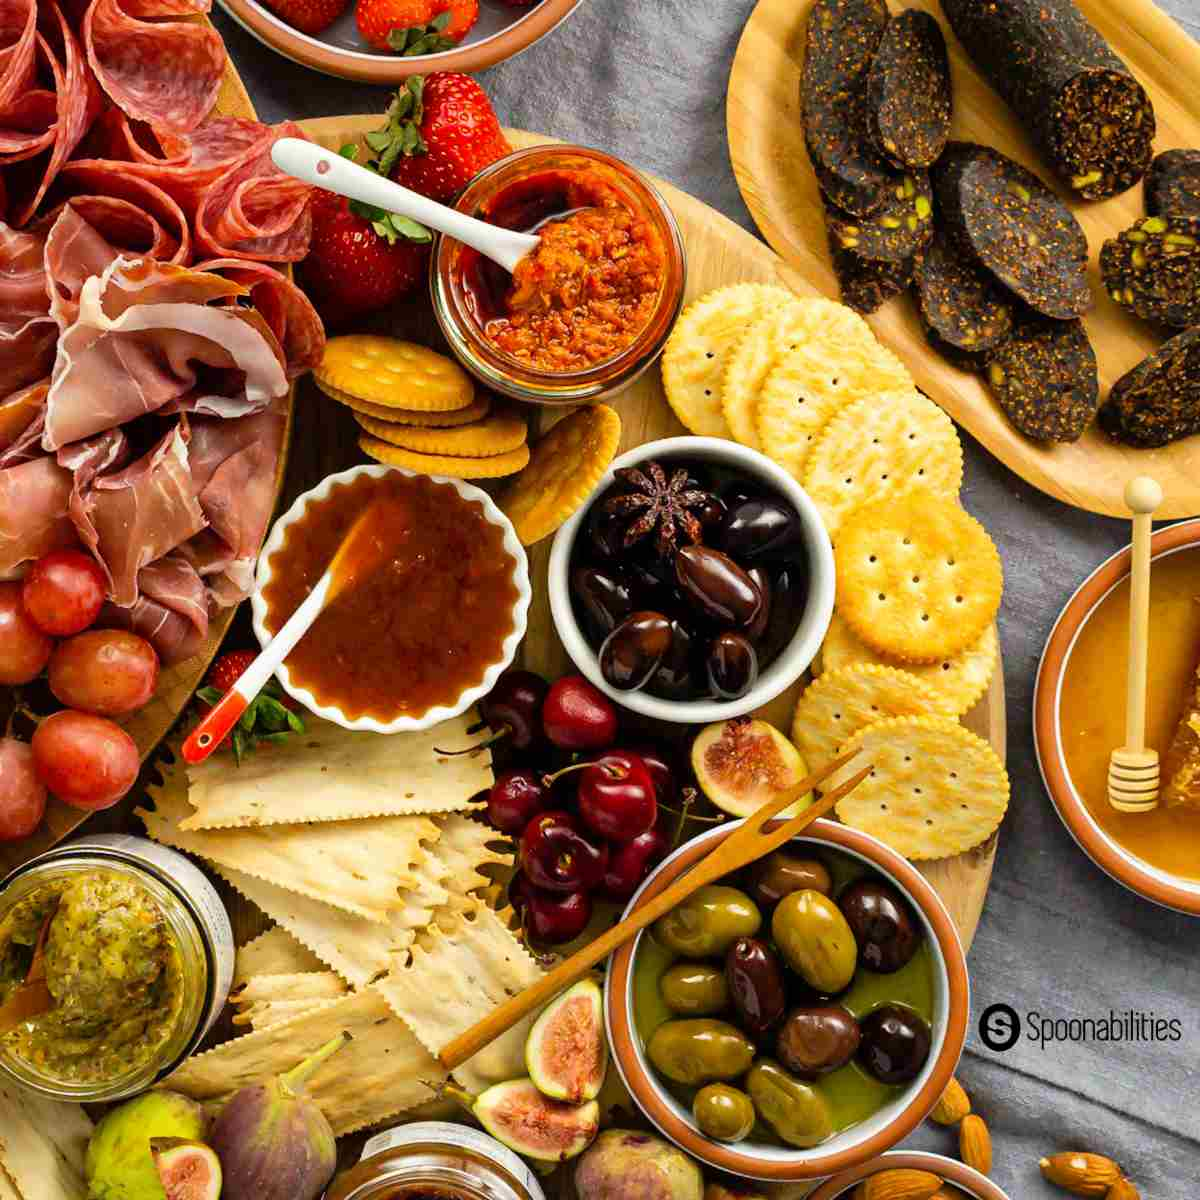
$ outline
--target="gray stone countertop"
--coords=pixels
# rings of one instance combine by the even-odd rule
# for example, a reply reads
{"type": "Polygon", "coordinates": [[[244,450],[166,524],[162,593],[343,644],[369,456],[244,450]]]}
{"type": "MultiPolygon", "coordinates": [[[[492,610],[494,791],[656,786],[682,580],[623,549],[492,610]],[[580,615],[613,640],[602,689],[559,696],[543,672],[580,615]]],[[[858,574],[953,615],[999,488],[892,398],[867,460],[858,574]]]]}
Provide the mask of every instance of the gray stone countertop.
{"type": "MultiPolygon", "coordinates": [[[[1085,574],[1127,540],[1123,524],[1062,506],[1024,483],[967,437],[964,504],[984,522],[1000,546],[1007,572],[1001,621],[1009,715],[1009,765],[1014,793],[987,907],[971,957],[975,1016],[994,1002],[1046,1017],[1086,1017],[1132,1009],[1181,1019],[1185,1036],[1180,1044],[1055,1044],[1040,1048],[1024,1039],[1006,1055],[987,1050],[973,1027],[960,1074],[994,1133],[996,1179],[1015,1200],[1042,1200],[1065,1195],[1042,1181],[1035,1164],[1042,1154],[1087,1147],[1118,1157],[1148,1200],[1197,1200],[1200,1191],[1200,922],[1152,907],[1108,879],[1083,856],[1058,821],[1039,778],[1030,729],[1032,689],[1041,648],[1059,610],[1085,574]]],[[[667,179],[753,230],[731,172],[725,142],[725,91],[732,56],[754,0],[584,0],[572,18],[542,42],[480,77],[504,123],[606,148],[667,179]]],[[[276,56],[219,13],[215,17],[263,120],[383,111],[389,92],[315,74],[276,56]]],[[[1164,6],[1200,37],[1200,0],[1165,0],[1164,6]]],[[[908,1144],[954,1154],[953,1139],[940,1129],[925,1127],[908,1144]]]]}

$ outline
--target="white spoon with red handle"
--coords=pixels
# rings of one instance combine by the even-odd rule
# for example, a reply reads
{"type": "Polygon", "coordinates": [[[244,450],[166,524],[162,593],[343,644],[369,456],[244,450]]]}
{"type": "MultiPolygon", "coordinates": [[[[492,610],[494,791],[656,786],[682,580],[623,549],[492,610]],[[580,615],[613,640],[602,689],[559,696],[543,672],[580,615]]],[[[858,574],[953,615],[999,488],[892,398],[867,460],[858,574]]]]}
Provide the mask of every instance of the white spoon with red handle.
{"type": "Polygon", "coordinates": [[[369,505],[356,519],[327,568],[306,598],[225,695],[208,711],[182,744],[182,757],[190,764],[197,764],[208,758],[231,731],[258,694],[326,607],[348,586],[353,585],[378,566],[389,551],[389,543],[383,535],[389,526],[406,520],[406,509],[398,499],[380,499],[369,505]]]}

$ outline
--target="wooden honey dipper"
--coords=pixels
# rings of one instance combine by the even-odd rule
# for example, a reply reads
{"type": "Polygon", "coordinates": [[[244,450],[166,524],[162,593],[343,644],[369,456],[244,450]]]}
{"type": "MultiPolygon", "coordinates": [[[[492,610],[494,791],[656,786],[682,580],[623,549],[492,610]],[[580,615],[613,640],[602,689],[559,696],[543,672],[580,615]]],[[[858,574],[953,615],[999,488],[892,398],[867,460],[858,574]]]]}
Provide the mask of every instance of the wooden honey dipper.
{"type": "Polygon", "coordinates": [[[1124,813],[1146,813],[1158,805],[1160,782],[1159,754],[1145,744],[1151,553],[1151,529],[1153,513],[1163,501],[1161,486],[1149,476],[1139,476],[1129,480],[1124,493],[1125,503],[1132,513],[1131,579],[1125,745],[1112,751],[1108,774],[1108,799],[1113,808],[1124,813]]]}

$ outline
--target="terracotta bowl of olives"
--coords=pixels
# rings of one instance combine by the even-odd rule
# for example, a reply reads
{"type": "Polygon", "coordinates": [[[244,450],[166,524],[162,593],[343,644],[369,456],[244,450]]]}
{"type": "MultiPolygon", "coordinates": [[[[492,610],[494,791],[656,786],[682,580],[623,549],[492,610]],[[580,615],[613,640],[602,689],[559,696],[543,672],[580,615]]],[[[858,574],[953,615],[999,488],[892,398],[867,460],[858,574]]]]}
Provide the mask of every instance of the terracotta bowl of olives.
{"type": "MultiPolygon", "coordinates": [[[[970,990],[963,949],[952,920],[936,892],[910,863],[870,836],[834,822],[817,821],[800,837],[747,869],[699,890],[614,955],[606,979],[606,1019],[615,1062],[631,1095],[654,1124],[685,1151],[720,1170],[769,1182],[819,1179],[858,1167],[894,1147],[929,1114],[952,1077],[966,1040],[970,990]]],[[[627,914],[657,895],[733,830],[732,822],[694,838],[659,865],[630,903],[627,914]]]]}
{"type": "Polygon", "coordinates": [[[836,571],[829,540],[816,507],[794,478],[761,453],[725,439],[679,436],[642,445],[615,459],[587,506],[574,515],[555,535],[549,567],[549,599],[557,631],[575,665],[591,682],[624,707],[647,717],[682,723],[707,723],[745,714],[769,702],[797,680],[814,659],[832,616],[836,571]]]}
{"type": "Polygon", "coordinates": [[[863,1181],[888,1171],[899,1170],[913,1170],[926,1172],[938,1176],[955,1191],[947,1193],[975,1200],[1009,1200],[1007,1194],[988,1177],[957,1160],[933,1153],[914,1151],[893,1151],[825,1181],[810,1194],[807,1200],[851,1200],[856,1186],[863,1181]]]}

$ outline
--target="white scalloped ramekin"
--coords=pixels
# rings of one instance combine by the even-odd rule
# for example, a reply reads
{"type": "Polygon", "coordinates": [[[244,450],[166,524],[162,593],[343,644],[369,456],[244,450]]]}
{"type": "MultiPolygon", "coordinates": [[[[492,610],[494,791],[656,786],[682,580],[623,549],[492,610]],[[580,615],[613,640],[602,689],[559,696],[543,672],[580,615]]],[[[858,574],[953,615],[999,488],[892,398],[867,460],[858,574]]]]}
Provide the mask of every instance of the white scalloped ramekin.
{"type": "MultiPolygon", "coordinates": [[[[419,716],[402,716],[386,723],[367,716],[351,719],[338,708],[320,704],[309,690],[292,683],[285,663],[275,673],[284,690],[313,714],[348,729],[388,734],[424,730],[459,715],[490,691],[501,673],[511,664],[526,630],[531,594],[527,557],[510,522],[484,491],[459,479],[430,474],[432,482],[451,485],[464,500],[478,502],[489,522],[503,531],[503,547],[515,562],[512,578],[518,594],[512,610],[513,627],[503,644],[501,657],[488,668],[479,684],[465,690],[451,705],[436,706],[419,716]]],[[[271,558],[283,545],[286,530],[306,512],[310,503],[326,499],[334,485],[351,482],[363,474],[379,477],[392,473],[417,477],[421,473],[385,464],[362,464],[326,477],[318,486],[300,495],[289,509],[276,521],[258,559],[255,586],[251,599],[253,631],[264,648],[272,638],[266,627],[267,606],[262,594],[272,577],[271,558]]]]}

